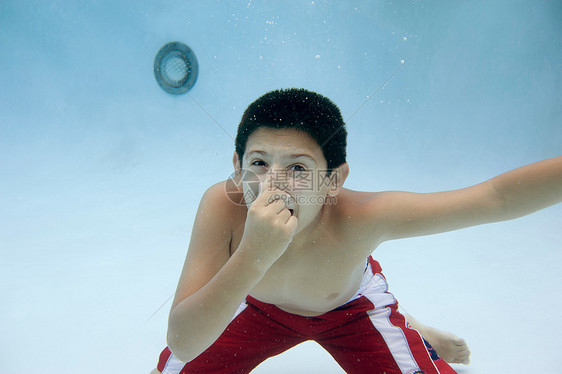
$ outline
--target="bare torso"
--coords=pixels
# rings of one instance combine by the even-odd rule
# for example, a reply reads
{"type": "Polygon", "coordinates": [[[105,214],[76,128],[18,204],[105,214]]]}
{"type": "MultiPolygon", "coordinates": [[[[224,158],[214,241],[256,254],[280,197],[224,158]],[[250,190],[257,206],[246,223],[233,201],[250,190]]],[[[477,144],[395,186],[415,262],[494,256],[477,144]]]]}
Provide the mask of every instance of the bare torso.
{"type": "MultiPolygon", "coordinates": [[[[314,229],[307,241],[290,245],[284,254],[275,262],[255,288],[250,292],[251,296],[263,302],[273,304],[290,313],[308,316],[320,315],[334,309],[348,301],[358,290],[365,268],[367,256],[374,250],[374,243],[362,242],[356,220],[341,208],[350,204],[338,204],[336,205],[325,205],[319,216],[314,229]]],[[[247,209],[241,205],[236,211],[233,227],[230,250],[233,254],[242,238],[247,209]]],[[[338,199],[352,199],[354,191],[343,190],[338,199]]]]}

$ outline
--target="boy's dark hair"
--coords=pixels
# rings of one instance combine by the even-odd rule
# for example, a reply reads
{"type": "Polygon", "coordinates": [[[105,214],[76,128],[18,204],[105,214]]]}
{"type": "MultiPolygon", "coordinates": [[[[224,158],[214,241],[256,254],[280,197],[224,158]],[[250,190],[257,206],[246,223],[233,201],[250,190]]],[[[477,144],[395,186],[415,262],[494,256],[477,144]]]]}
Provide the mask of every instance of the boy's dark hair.
{"type": "Polygon", "coordinates": [[[236,150],[241,163],[244,154],[248,138],[254,131],[261,127],[266,127],[276,129],[293,129],[304,132],[314,139],[322,150],[327,162],[327,166],[330,171],[346,162],[346,143],[347,133],[344,122],[339,109],[331,100],[317,93],[303,89],[292,88],[284,90],[276,90],[265,94],[249,105],[242,117],[235,140],[236,150]]]}

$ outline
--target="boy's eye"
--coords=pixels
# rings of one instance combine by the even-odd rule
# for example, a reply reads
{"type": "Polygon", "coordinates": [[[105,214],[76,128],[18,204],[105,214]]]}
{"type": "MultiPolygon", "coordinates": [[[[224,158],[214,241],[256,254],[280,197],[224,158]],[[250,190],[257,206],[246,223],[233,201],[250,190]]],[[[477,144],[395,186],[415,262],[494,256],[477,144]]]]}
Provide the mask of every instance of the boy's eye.
{"type": "Polygon", "coordinates": [[[304,166],[300,165],[292,165],[290,168],[290,170],[297,171],[304,171],[306,170],[304,166]]]}
{"type": "Polygon", "coordinates": [[[264,161],[260,160],[256,160],[251,163],[252,166],[266,166],[266,163],[264,161]]]}

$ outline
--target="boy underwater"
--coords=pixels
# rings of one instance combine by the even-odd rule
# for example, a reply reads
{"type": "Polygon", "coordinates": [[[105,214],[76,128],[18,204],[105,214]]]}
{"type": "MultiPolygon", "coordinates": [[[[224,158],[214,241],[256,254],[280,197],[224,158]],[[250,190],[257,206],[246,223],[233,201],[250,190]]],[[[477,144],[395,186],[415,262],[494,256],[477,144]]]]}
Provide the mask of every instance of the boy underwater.
{"type": "MultiPolygon", "coordinates": [[[[444,232],[481,224],[517,218],[562,201],[562,157],[541,161],[503,174],[485,182],[459,190],[421,194],[395,191],[374,193],[353,191],[342,187],[350,169],[346,161],[346,130],[340,111],[330,100],[316,93],[302,89],[269,91],[247,108],[239,125],[233,162],[236,172],[235,178],[211,186],[205,193],[198,208],[188,251],[169,317],[167,343],[154,373],[248,373],[263,361],[307,340],[314,340],[330,353],[346,373],[456,373],[427,343],[431,330],[398,312],[398,303],[388,288],[380,266],[370,255],[384,241],[444,232]]],[[[465,359],[468,355],[466,346],[459,343],[465,359]]]]}

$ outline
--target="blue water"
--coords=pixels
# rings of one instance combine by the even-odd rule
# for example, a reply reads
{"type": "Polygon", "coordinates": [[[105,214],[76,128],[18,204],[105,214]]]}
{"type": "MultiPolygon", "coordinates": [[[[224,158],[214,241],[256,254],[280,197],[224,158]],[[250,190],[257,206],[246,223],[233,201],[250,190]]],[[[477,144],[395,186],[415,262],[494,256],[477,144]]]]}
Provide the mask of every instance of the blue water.
{"type": "MultiPolygon", "coordinates": [[[[559,1],[282,1],[205,1],[3,1],[0,5],[0,373],[149,373],[165,343],[167,316],[189,240],[196,207],[205,188],[229,175],[236,127],[246,105],[262,94],[275,88],[306,87],[332,98],[340,107],[348,125],[350,174],[348,188],[371,191],[391,189],[423,192],[465,187],[515,167],[562,153],[562,7],[559,1]],[[174,97],[159,89],[152,72],[153,57],[164,43],[177,40],[186,43],[196,52],[200,65],[199,79],[189,95],[174,97]]],[[[396,295],[406,310],[422,321],[465,337],[473,353],[470,367],[456,366],[460,373],[556,373],[559,368],[558,345],[562,255],[562,206],[556,206],[519,220],[468,229],[452,233],[386,243],[375,252],[396,295]]],[[[342,373],[336,363],[314,343],[307,343],[262,364],[255,373],[342,373]]]]}

